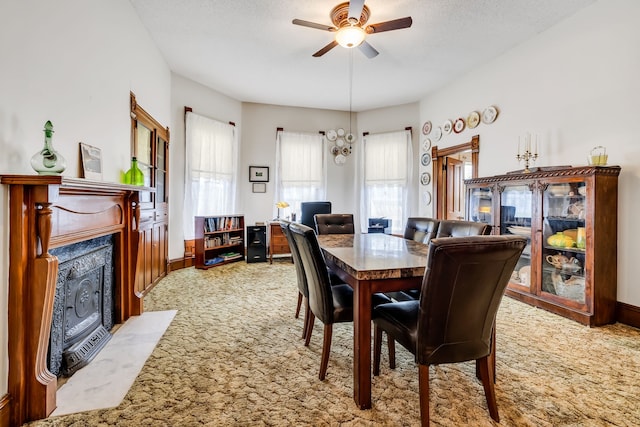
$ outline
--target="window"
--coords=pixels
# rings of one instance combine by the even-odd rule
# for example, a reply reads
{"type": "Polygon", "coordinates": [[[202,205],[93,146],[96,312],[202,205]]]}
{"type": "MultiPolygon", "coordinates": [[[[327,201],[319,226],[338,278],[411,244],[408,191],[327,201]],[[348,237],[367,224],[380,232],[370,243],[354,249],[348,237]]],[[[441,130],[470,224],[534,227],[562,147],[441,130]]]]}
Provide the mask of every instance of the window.
{"type": "MultiPolygon", "coordinates": [[[[326,161],[323,135],[315,133],[286,132],[278,129],[276,144],[276,201],[286,201],[289,205],[289,212],[300,212],[300,202],[307,201],[320,201],[326,199],[326,161]]],[[[274,203],[274,214],[276,208],[274,203]]]]}
{"type": "Polygon", "coordinates": [[[396,132],[368,135],[363,138],[363,150],[361,158],[360,178],[361,184],[361,227],[365,232],[368,218],[383,218],[391,219],[392,233],[401,234],[404,228],[404,221],[409,215],[409,204],[408,197],[412,169],[411,130],[405,130],[396,132]]]}
{"type": "Polygon", "coordinates": [[[185,153],[185,188],[184,221],[183,227],[186,240],[194,238],[194,217],[228,214],[235,212],[235,200],[237,176],[237,137],[234,125],[221,122],[187,111],[185,115],[186,142],[185,153]]]}

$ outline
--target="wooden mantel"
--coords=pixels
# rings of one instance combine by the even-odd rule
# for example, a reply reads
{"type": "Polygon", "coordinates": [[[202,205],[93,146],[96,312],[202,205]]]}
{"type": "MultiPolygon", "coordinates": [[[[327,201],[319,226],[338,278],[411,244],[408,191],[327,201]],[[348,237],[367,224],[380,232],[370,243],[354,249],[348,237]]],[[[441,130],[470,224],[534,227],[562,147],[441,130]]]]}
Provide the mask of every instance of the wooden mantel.
{"type": "Polygon", "coordinates": [[[58,259],[49,253],[49,249],[107,235],[114,234],[115,299],[115,323],[122,323],[131,316],[142,314],[143,300],[135,291],[136,268],[138,263],[139,223],[139,191],[154,192],[153,188],[111,183],[59,176],[20,175],[0,175],[0,183],[9,187],[9,213],[10,217],[8,326],[10,422],[12,426],[19,426],[28,421],[45,418],[56,408],[57,378],[47,370],[47,356],[58,267],[58,259]]]}

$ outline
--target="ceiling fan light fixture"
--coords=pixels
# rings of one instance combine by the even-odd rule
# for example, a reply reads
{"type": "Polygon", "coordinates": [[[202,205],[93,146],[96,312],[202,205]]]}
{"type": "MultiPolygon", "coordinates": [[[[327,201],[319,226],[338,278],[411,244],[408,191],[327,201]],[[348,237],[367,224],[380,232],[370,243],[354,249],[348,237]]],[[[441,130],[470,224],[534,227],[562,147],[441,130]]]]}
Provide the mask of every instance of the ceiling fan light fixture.
{"type": "Polygon", "coordinates": [[[348,25],[340,28],[337,32],[335,38],[336,42],[341,46],[345,48],[353,48],[358,46],[364,41],[366,34],[362,28],[358,26],[348,25]]]}

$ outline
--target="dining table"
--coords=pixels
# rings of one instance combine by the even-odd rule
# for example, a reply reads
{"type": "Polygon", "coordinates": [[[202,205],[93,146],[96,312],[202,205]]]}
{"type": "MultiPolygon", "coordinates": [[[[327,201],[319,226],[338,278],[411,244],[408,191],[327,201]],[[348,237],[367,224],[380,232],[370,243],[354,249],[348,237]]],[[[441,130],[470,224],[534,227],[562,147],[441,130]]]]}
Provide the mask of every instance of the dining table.
{"type": "Polygon", "coordinates": [[[378,233],[360,234],[334,234],[318,235],[318,241],[323,253],[327,266],[354,290],[354,368],[353,372],[354,390],[354,400],[360,409],[371,409],[371,386],[372,382],[371,359],[371,332],[372,294],[380,292],[388,292],[415,289],[420,289],[424,273],[429,246],[412,240],[393,235],[378,233]]]}

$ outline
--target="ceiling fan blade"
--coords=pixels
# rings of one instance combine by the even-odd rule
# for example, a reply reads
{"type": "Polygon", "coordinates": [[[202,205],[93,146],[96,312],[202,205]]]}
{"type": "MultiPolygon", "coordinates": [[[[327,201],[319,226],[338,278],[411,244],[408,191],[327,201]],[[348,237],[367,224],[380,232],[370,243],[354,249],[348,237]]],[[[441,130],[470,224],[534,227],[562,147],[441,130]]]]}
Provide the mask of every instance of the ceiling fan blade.
{"type": "Polygon", "coordinates": [[[364,5],[365,0],[353,0],[349,1],[349,7],[348,18],[355,18],[359,23],[361,16],[364,5]]]}
{"type": "Polygon", "coordinates": [[[367,33],[376,33],[406,28],[411,27],[412,23],[412,17],[406,17],[404,18],[396,19],[375,24],[369,25],[365,28],[367,33]]]}
{"type": "Polygon", "coordinates": [[[339,44],[334,40],[328,44],[324,47],[312,55],[314,57],[319,57],[323,55],[333,48],[339,44]]]}
{"type": "Polygon", "coordinates": [[[374,48],[365,40],[358,46],[361,52],[370,59],[375,57],[380,53],[374,48]]]}
{"type": "Polygon", "coordinates": [[[329,31],[333,32],[337,30],[337,28],[323,24],[320,24],[308,21],[297,19],[295,19],[291,22],[294,24],[322,30],[329,31]]]}

